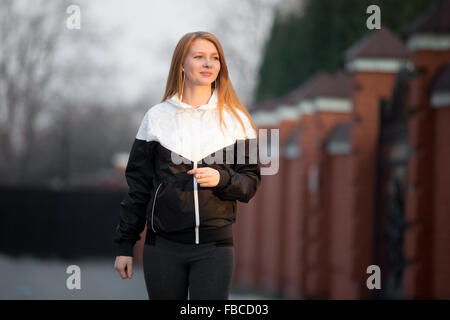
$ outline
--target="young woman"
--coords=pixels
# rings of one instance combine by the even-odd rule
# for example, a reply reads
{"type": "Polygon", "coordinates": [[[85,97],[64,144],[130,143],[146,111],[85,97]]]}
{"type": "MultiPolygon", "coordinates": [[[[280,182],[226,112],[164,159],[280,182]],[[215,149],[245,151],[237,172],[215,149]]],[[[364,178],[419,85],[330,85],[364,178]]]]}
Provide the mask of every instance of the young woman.
{"type": "Polygon", "coordinates": [[[147,230],[143,254],[144,275],[149,299],[228,299],[234,267],[234,252],[232,226],[236,219],[236,201],[247,202],[255,195],[261,179],[258,157],[258,149],[256,128],[249,114],[238,98],[230,81],[222,47],[215,36],[207,32],[193,32],[183,36],[174,51],[164,96],[161,103],[150,107],[143,119],[133,144],[125,173],[129,190],[124,200],[120,204],[120,219],[114,238],[117,248],[115,267],[123,279],[132,277],[133,247],[147,223],[147,230]]]}

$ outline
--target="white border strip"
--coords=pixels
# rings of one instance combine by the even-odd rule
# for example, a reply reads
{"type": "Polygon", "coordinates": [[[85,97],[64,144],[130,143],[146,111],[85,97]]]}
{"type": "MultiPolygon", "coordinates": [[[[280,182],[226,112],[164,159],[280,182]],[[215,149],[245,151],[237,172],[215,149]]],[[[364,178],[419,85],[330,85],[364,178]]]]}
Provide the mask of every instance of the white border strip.
{"type": "Polygon", "coordinates": [[[315,108],[314,104],[311,100],[307,99],[300,101],[300,102],[298,106],[301,112],[301,114],[307,114],[309,115],[314,113],[315,108]]]}
{"type": "Polygon", "coordinates": [[[255,112],[252,114],[252,118],[256,126],[273,126],[278,125],[280,121],[279,121],[276,110],[274,111],[259,111],[255,112]]]}
{"type": "Polygon", "coordinates": [[[407,47],[410,51],[427,50],[435,50],[439,51],[450,50],[450,35],[446,34],[442,35],[429,33],[413,34],[407,43],[407,47]]]}
{"type": "Polygon", "coordinates": [[[410,70],[414,69],[410,60],[404,59],[377,58],[376,58],[357,58],[346,63],[346,69],[350,72],[360,71],[373,72],[384,72],[395,73],[399,71],[403,67],[405,67],[410,70]]]}
{"type": "Polygon", "coordinates": [[[277,114],[278,118],[280,121],[285,120],[295,120],[299,119],[300,113],[301,113],[299,109],[292,106],[282,105],[277,108],[277,114]]]}
{"type": "Polygon", "coordinates": [[[297,106],[282,105],[277,107],[272,111],[256,111],[252,113],[252,118],[256,126],[274,126],[278,125],[285,120],[300,120],[303,114],[310,115],[316,112],[351,112],[353,109],[353,104],[350,99],[340,98],[334,98],[322,96],[321,98],[320,96],[312,100],[310,99],[301,100],[297,106]]]}
{"type": "Polygon", "coordinates": [[[331,112],[351,112],[352,110],[352,104],[350,100],[348,100],[350,99],[340,98],[339,98],[317,97],[315,101],[316,109],[316,111],[331,112]]]}
{"type": "Polygon", "coordinates": [[[431,106],[435,108],[448,107],[450,106],[450,91],[445,91],[441,92],[433,92],[430,100],[431,106]]]}

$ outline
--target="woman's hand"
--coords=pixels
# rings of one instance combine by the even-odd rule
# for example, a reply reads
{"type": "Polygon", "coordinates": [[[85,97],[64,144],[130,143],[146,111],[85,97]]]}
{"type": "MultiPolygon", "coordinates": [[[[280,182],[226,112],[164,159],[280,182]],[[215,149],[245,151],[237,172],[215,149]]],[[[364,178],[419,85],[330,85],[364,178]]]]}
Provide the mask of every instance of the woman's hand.
{"type": "Polygon", "coordinates": [[[219,171],[210,167],[200,167],[202,168],[198,168],[187,171],[188,174],[194,174],[197,181],[200,185],[202,187],[214,187],[218,185],[220,179],[220,175],[219,171]]]}
{"type": "Polygon", "coordinates": [[[120,274],[122,279],[131,278],[132,278],[132,261],[133,257],[129,256],[117,256],[115,262],[115,268],[120,274]]]}

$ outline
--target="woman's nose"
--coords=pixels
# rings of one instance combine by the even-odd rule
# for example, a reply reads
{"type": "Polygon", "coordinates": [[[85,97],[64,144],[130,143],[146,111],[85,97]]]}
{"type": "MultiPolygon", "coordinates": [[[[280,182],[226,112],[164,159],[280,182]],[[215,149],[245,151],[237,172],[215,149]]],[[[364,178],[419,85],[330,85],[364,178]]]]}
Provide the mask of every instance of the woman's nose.
{"type": "Polygon", "coordinates": [[[209,67],[211,64],[209,59],[207,57],[204,64],[205,67],[209,67]]]}

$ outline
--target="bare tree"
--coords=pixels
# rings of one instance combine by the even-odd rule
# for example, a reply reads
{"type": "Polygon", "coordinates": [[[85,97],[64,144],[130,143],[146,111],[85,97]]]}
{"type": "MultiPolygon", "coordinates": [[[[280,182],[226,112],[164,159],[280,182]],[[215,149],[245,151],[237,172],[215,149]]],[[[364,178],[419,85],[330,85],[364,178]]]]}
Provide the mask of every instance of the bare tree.
{"type": "MultiPolygon", "coordinates": [[[[67,153],[68,146],[64,137],[70,136],[67,132],[69,118],[74,109],[90,104],[85,101],[98,99],[98,87],[110,85],[106,81],[113,71],[110,66],[101,63],[108,60],[93,56],[94,48],[104,45],[108,35],[99,36],[94,25],[91,21],[91,27],[80,31],[71,31],[66,28],[67,7],[74,2],[37,0],[32,3],[21,0],[1,0],[0,5],[0,145],[0,183],[27,183],[33,179],[30,169],[39,170],[34,162],[43,139],[39,139],[38,123],[43,120],[60,124],[62,141],[53,146],[53,152],[49,152],[48,157],[55,158],[55,153],[67,153]]],[[[86,10],[86,2],[77,1],[86,10]]],[[[84,9],[84,17],[89,13],[84,9]]],[[[60,163],[64,163],[66,159],[60,159],[60,163]]]]}
{"type": "Polygon", "coordinates": [[[231,0],[223,3],[223,8],[220,9],[221,14],[216,21],[214,32],[218,37],[223,45],[227,61],[230,65],[230,74],[237,91],[244,104],[250,107],[253,102],[254,92],[258,79],[258,73],[265,44],[269,35],[272,26],[275,10],[279,10],[282,14],[293,10],[298,11],[302,11],[305,0],[231,0]]]}
{"type": "Polygon", "coordinates": [[[223,3],[223,8],[219,8],[221,13],[215,21],[214,33],[216,34],[223,45],[230,71],[230,75],[236,90],[242,101],[248,107],[253,101],[254,91],[257,80],[259,66],[261,62],[263,48],[271,28],[275,9],[280,5],[280,0],[231,0],[223,3]]]}
{"type": "Polygon", "coordinates": [[[26,163],[30,158],[27,147],[34,144],[36,118],[43,108],[43,99],[54,72],[54,57],[61,28],[57,26],[59,14],[55,14],[55,9],[64,12],[62,1],[58,6],[47,1],[36,1],[33,10],[24,11],[25,5],[23,1],[7,0],[0,2],[0,33],[2,48],[0,55],[0,104],[2,117],[0,117],[2,142],[2,173],[9,181],[24,178],[20,173],[25,173],[26,163]]]}

